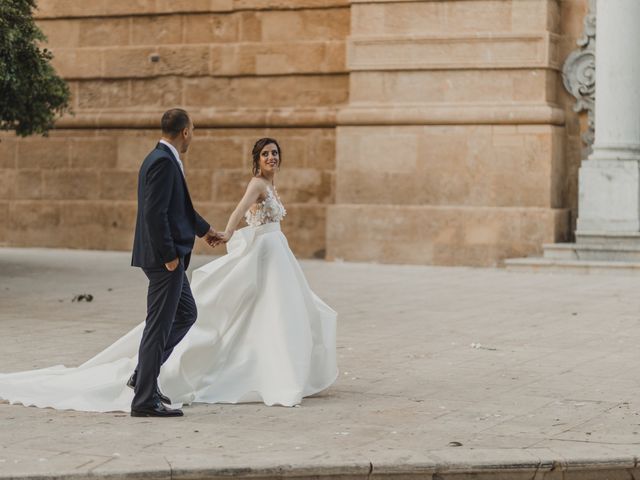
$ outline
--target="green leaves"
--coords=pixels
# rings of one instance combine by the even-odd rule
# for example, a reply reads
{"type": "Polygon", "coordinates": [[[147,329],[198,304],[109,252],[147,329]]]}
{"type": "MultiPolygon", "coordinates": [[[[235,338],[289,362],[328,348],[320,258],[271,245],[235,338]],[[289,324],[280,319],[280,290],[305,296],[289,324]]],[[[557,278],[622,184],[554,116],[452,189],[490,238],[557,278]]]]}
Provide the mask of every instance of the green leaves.
{"type": "Polygon", "coordinates": [[[34,22],[32,12],[35,7],[35,0],[0,0],[0,130],[15,130],[17,135],[24,136],[35,134],[46,134],[53,126],[56,117],[69,110],[69,101],[70,93],[67,85],[55,72],[50,63],[52,56],[51,52],[38,46],[38,42],[46,40],[44,35],[34,22]]]}

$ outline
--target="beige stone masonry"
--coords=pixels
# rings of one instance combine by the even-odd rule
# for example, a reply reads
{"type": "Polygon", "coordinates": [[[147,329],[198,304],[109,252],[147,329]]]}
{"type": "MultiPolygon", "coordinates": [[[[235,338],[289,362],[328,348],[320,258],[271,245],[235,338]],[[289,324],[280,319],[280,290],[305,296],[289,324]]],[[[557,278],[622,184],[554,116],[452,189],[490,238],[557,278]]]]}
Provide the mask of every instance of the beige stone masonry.
{"type": "Polygon", "coordinates": [[[482,32],[509,32],[558,31],[559,4],[567,1],[547,0],[408,0],[397,1],[381,0],[351,0],[352,7],[352,35],[358,36],[379,35],[416,34],[420,35],[437,33],[447,35],[453,32],[467,32],[471,33],[482,32]]]}
{"type": "Polygon", "coordinates": [[[337,125],[344,125],[462,125],[466,124],[531,125],[540,124],[563,125],[565,117],[565,110],[549,105],[530,103],[515,103],[502,105],[473,103],[468,104],[460,103],[458,104],[427,104],[411,106],[364,105],[354,105],[339,110],[337,117],[337,125]]]}
{"type": "Polygon", "coordinates": [[[17,139],[9,134],[0,134],[0,212],[7,220],[0,228],[0,244],[130,250],[136,210],[135,193],[139,164],[158,139],[159,116],[169,107],[182,106],[192,114],[197,136],[184,160],[190,191],[198,210],[220,229],[243,192],[251,170],[250,149],[257,138],[268,135],[279,139],[283,149],[283,166],[277,185],[290,214],[282,225],[296,255],[382,262],[493,265],[505,258],[539,252],[542,243],[565,239],[575,216],[576,178],[585,120],[572,111],[573,100],[564,92],[558,70],[581,33],[587,0],[90,0],[39,0],[37,19],[49,39],[46,45],[55,55],[54,65],[69,83],[75,115],[62,118],[49,138],[17,139]]]}
{"type": "Polygon", "coordinates": [[[353,261],[366,261],[373,258],[386,263],[419,263],[437,265],[460,264],[478,266],[497,266],[503,259],[527,255],[533,252],[541,252],[541,244],[548,242],[563,241],[569,219],[568,211],[559,209],[458,207],[378,205],[337,205],[329,207],[327,223],[327,255],[329,259],[349,259],[353,261]]]}
{"type": "Polygon", "coordinates": [[[562,151],[564,132],[562,128],[544,125],[536,127],[486,126],[364,127],[339,127],[337,138],[336,204],[392,204],[518,207],[535,207],[558,208],[562,203],[562,151]],[[511,181],[516,178],[524,180],[520,182],[511,181]]]}
{"type": "Polygon", "coordinates": [[[436,69],[480,69],[513,68],[548,68],[559,69],[560,61],[558,50],[559,35],[548,33],[492,33],[472,33],[453,35],[433,35],[369,36],[365,37],[360,35],[352,37],[348,44],[348,63],[351,70],[436,69]]]}
{"type": "Polygon", "coordinates": [[[509,70],[445,70],[354,72],[350,75],[350,106],[371,105],[382,108],[389,107],[414,108],[422,104],[473,104],[501,106],[521,103],[556,104],[558,95],[557,73],[544,69],[527,69],[509,70]]]}
{"type": "Polygon", "coordinates": [[[286,43],[247,43],[226,45],[194,44],[185,45],[139,46],[101,48],[60,48],[52,49],[55,55],[52,63],[58,72],[69,80],[84,79],[99,79],[142,78],[175,75],[186,77],[202,76],[223,77],[242,75],[274,75],[320,73],[342,73],[346,72],[344,42],[322,41],[324,42],[300,42],[293,46],[286,43]],[[152,61],[152,56],[157,56],[158,62],[152,61]]]}
{"type": "Polygon", "coordinates": [[[239,10],[279,10],[312,9],[323,9],[349,6],[350,0],[191,0],[92,0],[88,2],[84,0],[39,0],[38,5],[37,18],[73,18],[127,16],[158,14],[228,12],[239,10]]]}

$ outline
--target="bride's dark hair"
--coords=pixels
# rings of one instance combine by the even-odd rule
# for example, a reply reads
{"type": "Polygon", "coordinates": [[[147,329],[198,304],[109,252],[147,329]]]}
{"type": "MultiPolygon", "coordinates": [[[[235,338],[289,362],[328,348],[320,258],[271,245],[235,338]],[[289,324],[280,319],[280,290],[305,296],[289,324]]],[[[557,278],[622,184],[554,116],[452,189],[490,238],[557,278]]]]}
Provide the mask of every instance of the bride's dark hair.
{"type": "Polygon", "coordinates": [[[252,151],[253,165],[252,170],[254,176],[257,176],[260,170],[260,154],[262,150],[266,145],[271,144],[275,144],[278,150],[278,167],[280,166],[282,158],[282,152],[280,147],[277,141],[272,138],[266,137],[258,140],[254,145],[252,151]]]}

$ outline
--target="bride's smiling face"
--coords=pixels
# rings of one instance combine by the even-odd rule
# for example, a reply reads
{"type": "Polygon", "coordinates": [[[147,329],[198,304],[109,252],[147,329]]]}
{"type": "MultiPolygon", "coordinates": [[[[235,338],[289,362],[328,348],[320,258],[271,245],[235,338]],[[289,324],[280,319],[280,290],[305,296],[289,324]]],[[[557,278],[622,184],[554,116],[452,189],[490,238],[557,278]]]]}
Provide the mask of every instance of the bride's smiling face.
{"type": "Polygon", "coordinates": [[[274,173],[277,169],[280,163],[280,159],[278,147],[274,143],[269,143],[263,147],[260,153],[260,168],[261,172],[266,173],[274,173]]]}

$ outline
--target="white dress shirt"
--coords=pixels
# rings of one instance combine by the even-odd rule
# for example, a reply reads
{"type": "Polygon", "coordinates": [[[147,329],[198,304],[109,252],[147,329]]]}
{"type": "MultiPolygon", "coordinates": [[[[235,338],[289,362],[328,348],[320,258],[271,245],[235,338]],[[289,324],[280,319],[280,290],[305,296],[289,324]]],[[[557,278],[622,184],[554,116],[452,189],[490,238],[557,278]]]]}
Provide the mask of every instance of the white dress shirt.
{"type": "Polygon", "coordinates": [[[178,152],[176,148],[171,144],[163,139],[162,139],[158,142],[170,147],[169,148],[173,154],[177,161],[184,177],[185,174],[183,165],[178,152]]]}

